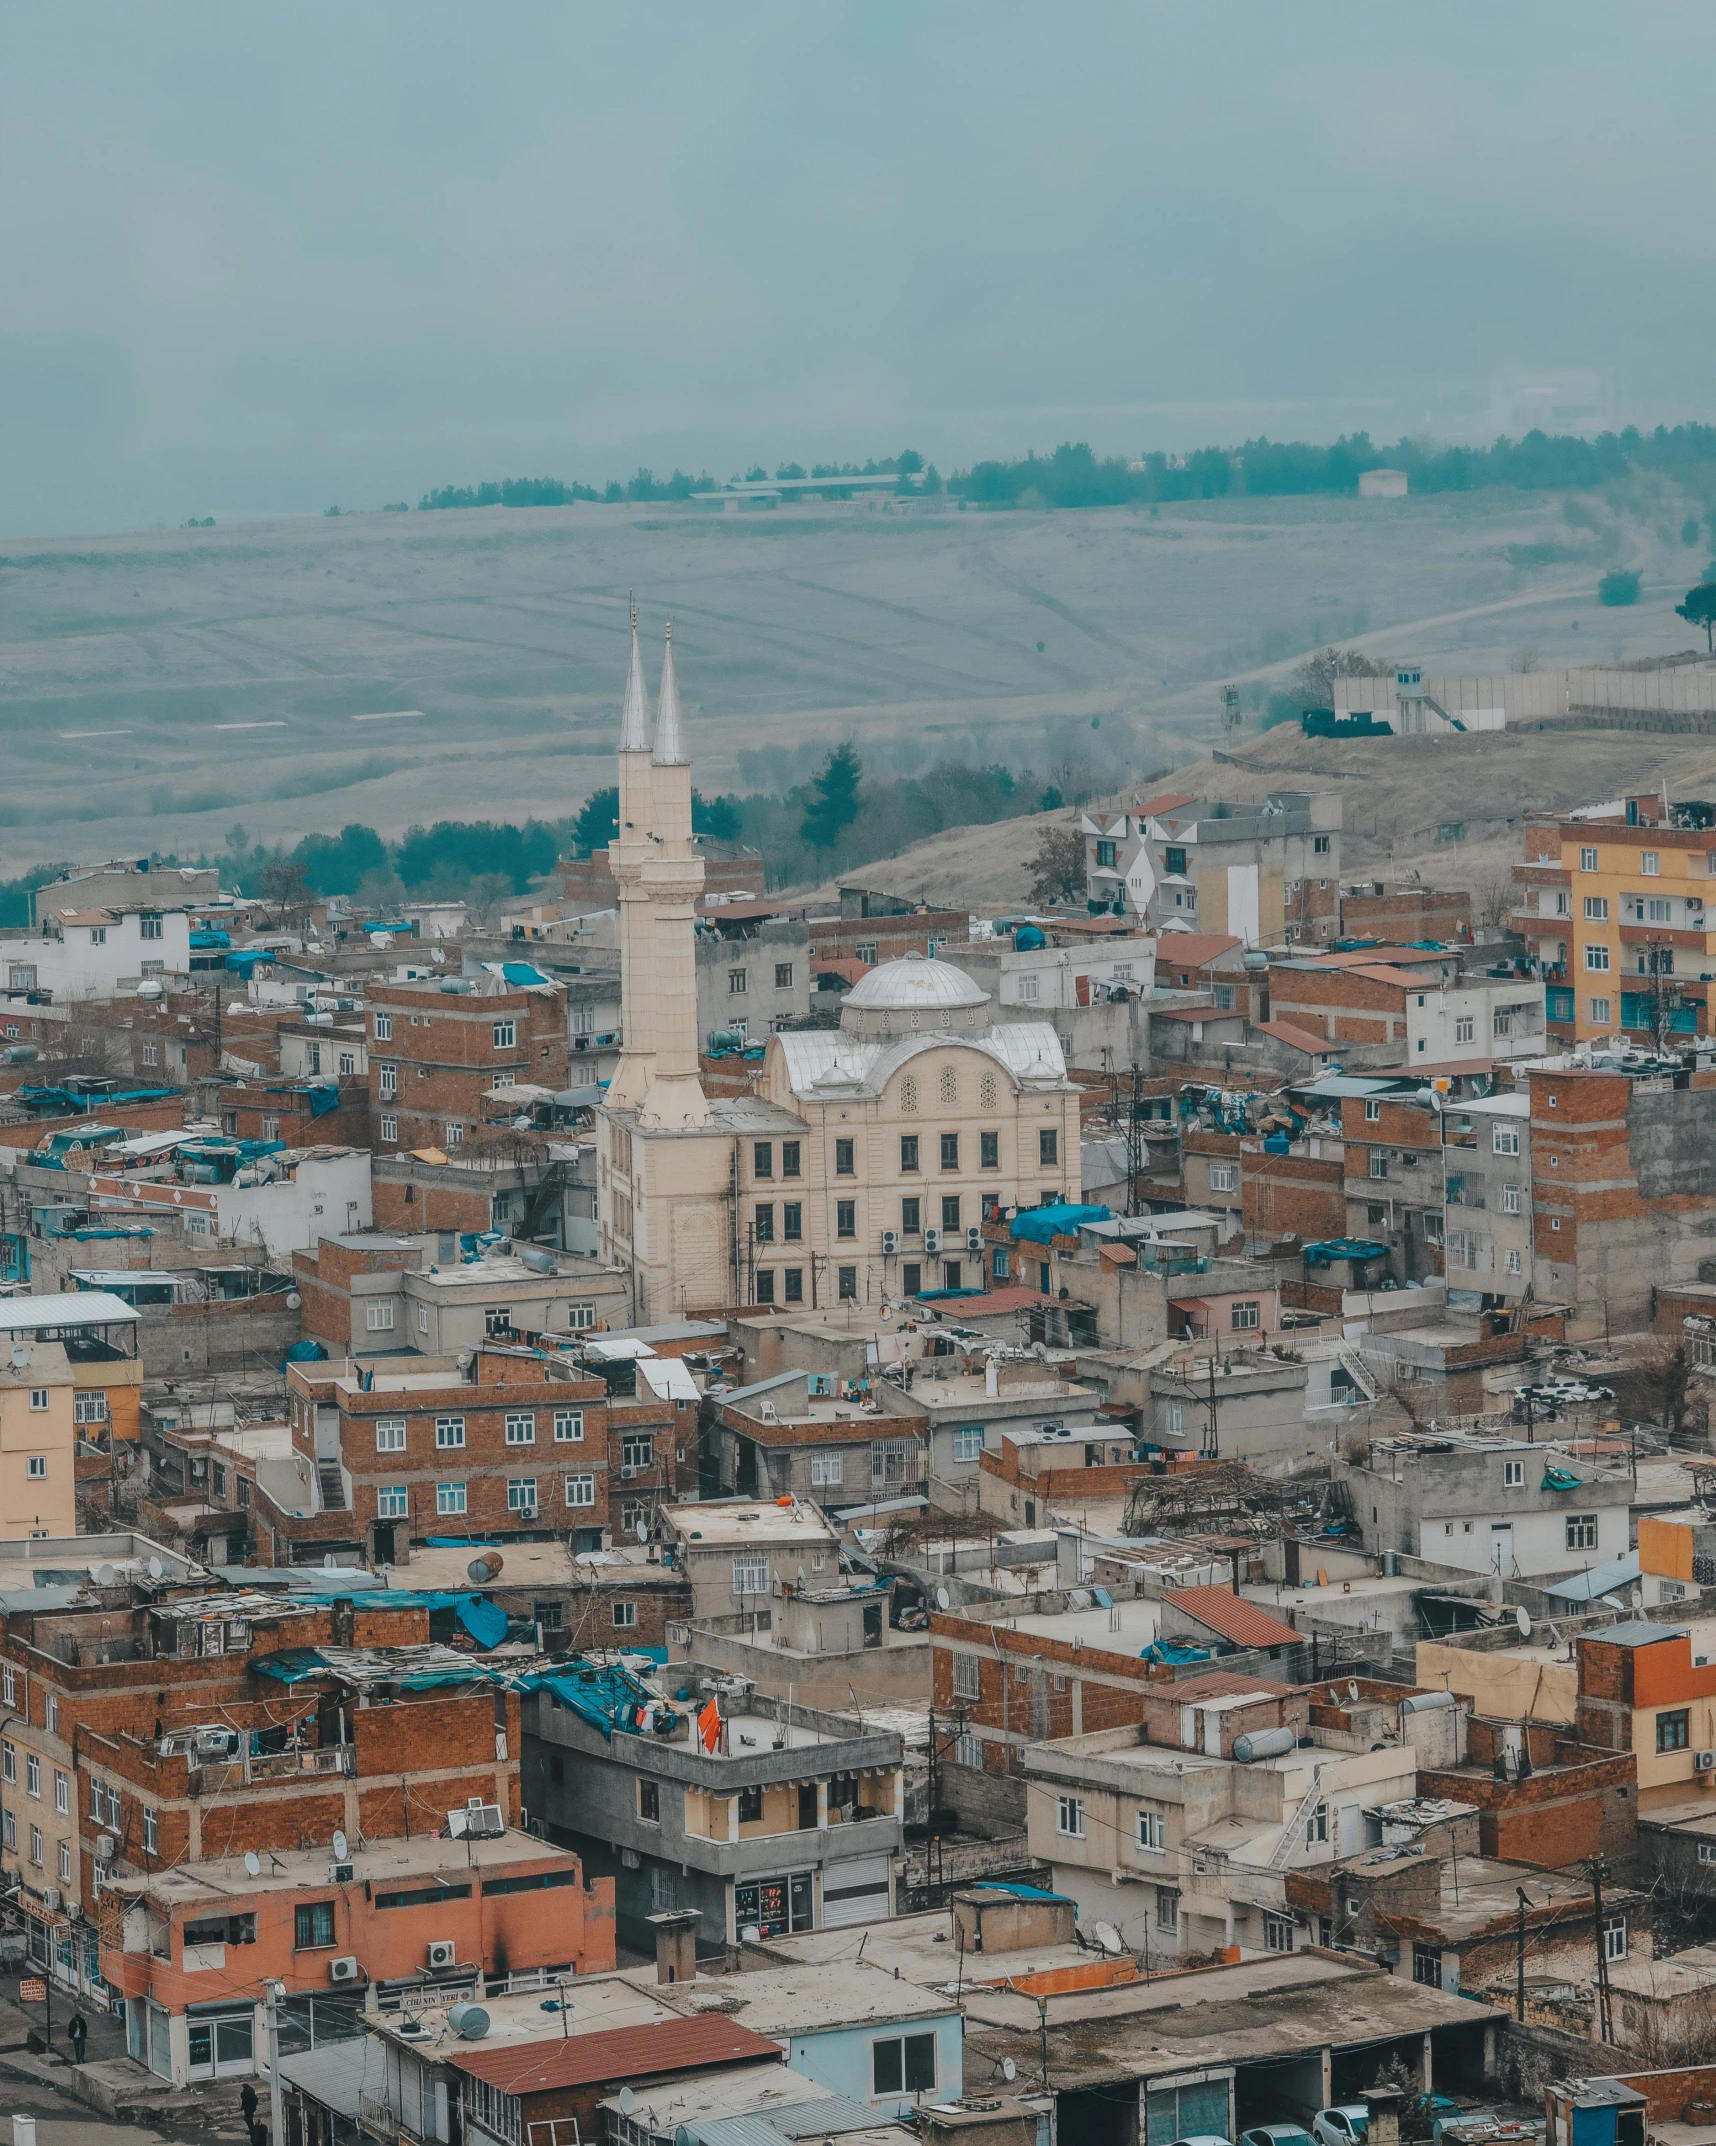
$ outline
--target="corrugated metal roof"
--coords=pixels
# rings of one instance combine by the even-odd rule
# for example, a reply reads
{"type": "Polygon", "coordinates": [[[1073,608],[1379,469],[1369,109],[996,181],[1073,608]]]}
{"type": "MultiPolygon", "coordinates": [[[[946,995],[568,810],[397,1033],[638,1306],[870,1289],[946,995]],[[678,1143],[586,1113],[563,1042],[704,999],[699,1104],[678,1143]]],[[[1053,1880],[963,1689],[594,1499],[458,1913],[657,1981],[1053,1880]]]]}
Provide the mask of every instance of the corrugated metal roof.
{"type": "Polygon", "coordinates": [[[449,2051],[448,2060],[457,2068],[515,2097],[578,2085],[684,2071],[730,2063],[781,2061],[780,2044],[722,2015],[712,2013],[636,2027],[611,2029],[519,2047],[449,2051]]]}
{"type": "Polygon", "coordinates": [[[1177,1588],[1165,1599],[1207,1628],[1241,1646],[1271,1648],[1295,1643],[1299,1635],[1295,1630],[1223,1587],[1177,1588]]]}

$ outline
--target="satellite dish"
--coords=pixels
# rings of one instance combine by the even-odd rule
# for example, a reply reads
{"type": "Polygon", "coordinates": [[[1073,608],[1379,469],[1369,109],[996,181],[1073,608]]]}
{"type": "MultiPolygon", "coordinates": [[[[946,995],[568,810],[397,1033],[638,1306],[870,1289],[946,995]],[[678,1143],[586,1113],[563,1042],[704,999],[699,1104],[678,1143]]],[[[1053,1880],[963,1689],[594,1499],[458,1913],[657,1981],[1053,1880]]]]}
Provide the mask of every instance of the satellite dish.
{"type": "Polygon", "coordinates": [[[343,1829],[336,1829],[331,1839],[335,1861],[342,1862],[348,1861],[349,1851],[348,1839],[343,1829]]]}
{"type": "Polygon", "coordinates": [[[1105,1953],[1117,1955],[1125,1949],[1118,1930],[1110,1923],[1100,1922],[1095,1925],[1095,1934],[1098,1945],[1105,1953]]]}
{"type": "Polygon", "coordinates": [[[1532,1621],[1528,1610],[1522,1605],[1516,1609],[1515,1620],[1518,1631],[1522,1639],[1529,1639],[1532,1629],[1532,1621]]]}
{"type": "Polygon", "coordinates": [[[165,1568],[160,1558],[156,1556],[150,1556],[146,1567],[149,1577],[153,1580],[159,1580],[164,1576],[165,1568]]]}
{"type": "Polygon", "coordinates": [[[97,1586],[101,1588],[110,1588],[115,1584],[116,1578],[114,1567],[109,1563],[102,1563],[95,1569],[94,1578],[97,1586]]]}
{"type": "Polygon", "coordinates": [[[1360,1689],[1357,1680],[1349,1680],[1347,1688],[1348,1703],[1357,1702],[1360,1697],[1360,1689]]]}
{"type": "Polygon", "coordinates": [[[636,2108],[636,2095],[629,2086],[622,2086],[618,2098],[619,2106],[622,2114],[630,2116],[636,2108]]]}
{"type": "Polygon", "coordinates": [[[650,1539],[650,1530],[646,1520],[641,1520],[636,1524],[634,1532],[639,1543],[647,1545],[650,1539]]]}
{"type": "Polygon", "coordinates": [[[949,1610],[951,1603],[950,1591],[944,1586],[937,1586],[935,1598],[938,1609],[944,1612],[949,1610]]]}
{"type": "Polygon", "coordinates": [[[253,1851],[246,1851],[244,1858],[244,1865],[247,1875],[253,1879],[258,1878],[261,1874],[261,1864],[259,1856],[253,1851]]]}
{"type": "Polygon", "coordinates": [[[1003,2058],[1002,2071],[1004,2080],[1009,2084],[1013,2083],[1017,2075],[1015,2061],[1010,2057],[1003,2058]]]}
{"type": "Polygon", "coordinates": [[[1631,1591],[1629,1597],[1630,1606],[1635,1610],[1642,1608],[1643,1602],[1642,1589],[1635,1587],[1631,1591]]]}

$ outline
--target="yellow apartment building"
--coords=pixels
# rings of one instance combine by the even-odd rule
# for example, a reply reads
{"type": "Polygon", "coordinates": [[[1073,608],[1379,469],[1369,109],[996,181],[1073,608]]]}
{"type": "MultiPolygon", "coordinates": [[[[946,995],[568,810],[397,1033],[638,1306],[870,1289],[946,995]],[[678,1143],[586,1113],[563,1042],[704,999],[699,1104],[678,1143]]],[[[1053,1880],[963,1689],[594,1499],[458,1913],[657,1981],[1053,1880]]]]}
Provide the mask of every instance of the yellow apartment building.
{"type": "Polygon", "coordinates": [[[1631,796],[1577,818],[1527,826],[1524,861],[1514,867],[1515,899],[1512,921],[1541,965],[1546,982],[1547,1029],[1553,1045],[1624,1035],[1632,1042],[1646,1043],[1659,1034],[1676,1040],[1707,1032],[1705,974],[1716,970],[1716,813],[1701,802],[1667,805],[1659,792],[1631,796]]]}
{"type": "Polygon", "coordinates": [[[12,1336],[0,1340],[0,1538],[69,1537],[76,1533],[74,1454],[77,1439],[74,1373],[64,1345],[12,1336]]]}

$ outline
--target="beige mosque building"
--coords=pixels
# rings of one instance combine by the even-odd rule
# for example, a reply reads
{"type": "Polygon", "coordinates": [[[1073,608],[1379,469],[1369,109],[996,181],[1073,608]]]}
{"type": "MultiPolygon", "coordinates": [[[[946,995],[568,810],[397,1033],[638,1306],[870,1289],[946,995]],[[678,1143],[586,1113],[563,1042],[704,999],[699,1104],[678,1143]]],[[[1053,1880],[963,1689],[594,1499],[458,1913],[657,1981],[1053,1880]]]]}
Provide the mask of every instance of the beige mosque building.
{"type": "Polygon", "coordinates": [[[619,889],[623,1051],[598,1118],[598,1248],[601,1259],[631,1271],[639,1324],[740,1305],[881,1307],[929,1289],[985,1287],[991,1275],[980,1226],[994,1211],[1079,1196],[1078,1100],[1055,1029],[1045,1021],[995,1020],[989,996],[959,968],[924,956],[880,964],[845,999],[839,1030],[788,1031],[772,1035],[754,1094],[710,1099],[700,1083],[695,970],[696,906],[705,871],[691,836],[691,770],[669,636],[652,738],[635,619],[619,746],[619,833],[608,854],[619,889]]]}

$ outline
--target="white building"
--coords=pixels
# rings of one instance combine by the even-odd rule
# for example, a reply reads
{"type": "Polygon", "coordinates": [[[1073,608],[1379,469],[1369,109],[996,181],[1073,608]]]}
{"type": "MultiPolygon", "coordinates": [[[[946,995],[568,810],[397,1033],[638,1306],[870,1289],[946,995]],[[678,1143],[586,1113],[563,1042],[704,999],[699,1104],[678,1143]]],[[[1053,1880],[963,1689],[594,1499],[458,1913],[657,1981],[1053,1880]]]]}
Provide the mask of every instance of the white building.
{"type": "Polygon", "coordinates": [[[190,914],[184,907],[152,906],[127,900],[112,907],[65,908],[46,912],[37,934],[0,938],[0,983],[9,996],[47,990],[57,999],[111,999],[142,981],[190,972],[190,914]]]}

